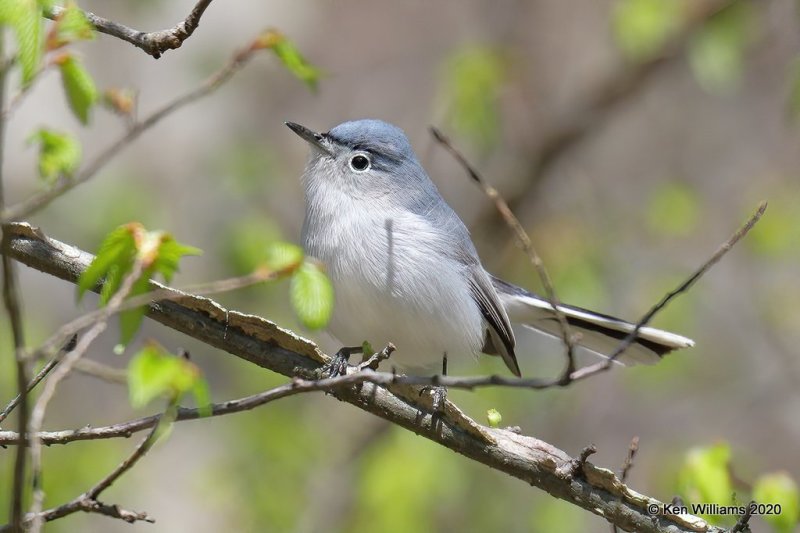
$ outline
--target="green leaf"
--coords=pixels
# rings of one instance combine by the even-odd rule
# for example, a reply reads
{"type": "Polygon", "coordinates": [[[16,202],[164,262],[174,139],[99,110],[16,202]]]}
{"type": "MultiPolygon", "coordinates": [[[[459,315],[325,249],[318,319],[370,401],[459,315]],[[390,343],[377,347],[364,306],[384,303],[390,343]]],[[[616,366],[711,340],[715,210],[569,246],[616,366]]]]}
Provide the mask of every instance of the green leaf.
{"type": "Polygon", "coordinates": [[[212,415],[211,399],[207,381],[201,378],[202,379],[197,379],[190,391],[194,398],[199,413],[201,417],[206,417],[212,415]]]}
{"type": "Polygon", "coordinates": [[[130,401],[133,407],[138,408],[142,407],[159,397],[165,396],[177,399],[189,392],[198,392],[202,386],[198,386],[198,382],[203,381],[198,367],[187,360],[169,353],[160,346],[151,342],[133,357],[128,368],[128,381],[130,401]]]}
{"type": "MultiPolygon", "coordinates": [[[[150,292],[150,278],[159,273],[168,283],[177,270],[179,261],[184,255],[202,253],[199,249],[181,244],[170,235],[160,231],[147,232],[140,223],[129,223],[116,229],[105,238],[96,256],[85,272],[80,276],[78,284],[78,298],[104,280],[100,293],[100,303],[104,306],[119,289],[123,281],[131,272],[138,260],[142,266],[142,273],[133,283],[126,299],[135,297],[150,292]]],[[[148,306],[140,306],[120,313],[120,326],[121,336],[119,348],[123,348],[136,335],[148,306]]]]}
{"type": "Polygon", "coordinates": [[[15,30],[18,60],[22,71],[22,85],[26,86],[30,83],[38,72],[43,50],[41,2],[34,0],[1,0],[0,5],[0,25],[9,25],[15,30]]]}
{"type": "Polygon", "coordinates": [[[652,195],[649,207],[647,211],[647,221],[651,231],[662,235],[675,236],[686,236],[696,228],[699,219],[700,203],[696,193],[689,185],[676,181],[662,183],[652,195]]]}
{"type": "Polygon", "coordinates": [[[795,531],[800,519],[800,491],[796,482],[786,472],[777,472],[761,476],[755,483],[753,490],[753,499],[760,504],[779,504],[781,508],[780,513],[761,516],[765,521],[770,524],[776,533],[790,533],[795,531]]]}
{"type": "Polygon", "coordinates": [[[735,87],[741,77],[744,66],[744,53],[752,38],[752,20],[755,12],[748,3],[739,1],[733,3],[709,20],[691,41],[689,48],[689,61],[696,79],[705,90],[718,93],[727,91],[735,87]]]}
{"type": "Polygon", "coordinates": [[[65,6],[66,8],[61,15],[56,21],[53,29],[48,39],[47,48],[52,50],[73,42],[81,40],[93,40],[96,36],[96,30],[83,13],[74,3],[70,2],[65,6]]]}
{"type": "Polygon", "coordinates": [[[84,124],[88,124],[90,108],[95,104],[99,97],[97,89],[92,78],[79,61],[74,56],[67,54],[57,60],[61,74],[62,81],[70,108],[78,119],[84,124]]]}
{"type": "Polygon", "coordinates": [[[294,43],[287,38],[279,31],[273,29],[267,31],[258,38],[254,44],[254,48],[267,48],[272,50],[284,66],[296,77],[307,85],[311,91],[316,91],[322,73],[318,68],[307,61],[297,48],[294,43]]]}
{"type": "MultiPolygon", "coordinates": [[[[690,450],[679,473],[679,492],[687,502],[698,503],[714,503],[724,506],[733,504],[733,489],[729,469],[729,464],[731,456],[730,448],[727,443],[722,442],[711,446],[690,450]]],[[[713,523],[721,517],[713,516],[705,516],[713,523]]]]}
{"type": "MultiPolygon", "coordinates": [[[[119,316],[120,330],[120,345],[124,347],[128,345],[138,331],[145,315],[148,306],[144,305],[135,308],[122,311],[119,316]]],[[[135,281],[127,298],[132,298],[146,293],[150,291],[150,278],[152,275],[152,268],[144,271],[141,276],[135,281]]]]}
{"type": "Polygon", "coordinates": [[[82,297],[85,292],[97,286],[104,277],[106,278],[103,288],[103,295],[100,300],[103,304],[107,302],[111,294],[115,292],[124,277],[124,273],[130,270],[137,252],[136,240],[135,235],[143,231],[143,227],[137,223],[130,223],[117,228],[108,235],[101,244],[95,257],[89,266],[80,276],[78,282],[78,300],[82,297]]]}
{"type": "Polygon", "coordinates": [[[320,329],[325,327],[330,319],[333,310],[334,298],[333,287],[327,276],[315,262],[305,261],[293,275],[290,287],[290,297],[292,305],[298,317],[305,326],[310,329],[320,329]]]}
{"type": "Polygon", "coordinates": [[[376,353],[372,346],[370,342],[366,340],[364,340],[361,347],[362,349],[362,355],[364,360],[368,359],[371,356],[376,353]]]}
{"type": "Polygon", "coordinates": [[[48,181],[52,181],[61,176],[71,176],[79,166],[81,158],[81,147],[77,140],[69,134],[57,132],[45,129],[39,129],[27,139],[29,143],[35,142],[39,144],[39,153],[38,170],[41,178],[48,181]]]}
{"type": "Polygon", "coordinates": [[[487,419],[490,427],[494,428],[498,428],[502,420],[502,416],[498,410],[494,409],[488,409],[487,412],[487,419]]]}
{"type": "Polygon", "coordinates": [[[619,0],[616,4],[613,14],[612,23],[615,40],[623,53],[631,59],[637,61],[646,61],[659,53],[668,40],[680,26],[682,3],[675,0],[619,0]]]}
{"type": "Polygon", "coordinates": [[[272,271],[276,272],[288,269],[298,265],[303,261],[304,255],[303,249],[294,244],[282,241],[273,241],[268,244],[265,251],[265,266],[272,271]]]}
{"type": "Polygon", "coordinates": [[[153,263],[153,270],[161,275],[167,283],[171,282],[174,275],[178,270],[180,259],[186,255],[201,255],[203,251],[195,247],[182,244],[177,241],[169,234],[163,234],[160,238],[160,243],[157,250],[155,259],[153,263]]]}
{"type": "Polygon", "coordinates": [[[498,96],[506,75],[505,63],[500,54],[488,47],[472,46],[458,52],[445,64],[444,98],[448,103],[448,111],[449,121],[459,134],[467,136],[482,147],[491,147],[498,139],[500,127],[500,114],[498,110],[498,96]]]}

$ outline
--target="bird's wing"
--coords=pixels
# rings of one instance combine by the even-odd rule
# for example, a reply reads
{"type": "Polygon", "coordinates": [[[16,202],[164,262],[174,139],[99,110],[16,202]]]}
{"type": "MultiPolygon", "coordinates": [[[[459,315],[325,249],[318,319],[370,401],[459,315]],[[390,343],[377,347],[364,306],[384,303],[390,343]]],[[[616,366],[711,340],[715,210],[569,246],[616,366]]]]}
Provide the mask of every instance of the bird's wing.
{"type": "Polygon", "coordinates": [[[500,301],[490,278],[480,265],[475,265],[472,269],[472,275],[470,279],[470,288],[474,299],[478,305],[484,318],[488,324],[488,335],[483,351],[489,354],[500,355],[507,366],[515,376],[522,376],[519,368],[514,349],[515,345],[515,340],[509,319],[500,301]]]}

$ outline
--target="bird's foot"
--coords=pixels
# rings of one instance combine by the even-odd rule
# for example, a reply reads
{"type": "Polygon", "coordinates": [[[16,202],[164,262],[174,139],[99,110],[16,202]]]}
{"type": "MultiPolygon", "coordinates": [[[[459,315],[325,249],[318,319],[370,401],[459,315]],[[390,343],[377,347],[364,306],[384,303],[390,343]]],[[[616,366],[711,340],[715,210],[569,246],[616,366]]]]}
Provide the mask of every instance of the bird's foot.
{"type": "Polygon", "coordinates": [[[426,393],[430,394],[431,398],[431,405],[433,414],[439,416],[444,415],[447,398],[447,390],[446,386],[434,385],[425,386],[420,389],[420,396],[426,393]]]}
{"type": "Polygon", "coordinates": [[[346,374],[349,363],[349,359],[353,354],[362,353],[363,350],[361,346],[353,347],[348,347],[344,346],[338,351],[336,353],[330,361],[319,369],[320,378],[329,378],[341,376],[346,374]]]}

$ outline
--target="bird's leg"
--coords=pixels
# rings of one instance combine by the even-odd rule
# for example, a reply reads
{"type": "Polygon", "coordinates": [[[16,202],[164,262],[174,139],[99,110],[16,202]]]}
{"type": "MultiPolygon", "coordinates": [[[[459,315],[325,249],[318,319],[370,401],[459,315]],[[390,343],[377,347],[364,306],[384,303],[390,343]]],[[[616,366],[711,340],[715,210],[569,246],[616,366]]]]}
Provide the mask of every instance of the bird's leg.
{"type": "Polygon", "coordinates": [[[350,356],[354,354],[363,352],[363,346],[348,347],[346,346],[340,349],[333,357],[330,362],[324,365],[320,370],[321,377],[337,377],[345,374],[349,363],[350,356]]]}

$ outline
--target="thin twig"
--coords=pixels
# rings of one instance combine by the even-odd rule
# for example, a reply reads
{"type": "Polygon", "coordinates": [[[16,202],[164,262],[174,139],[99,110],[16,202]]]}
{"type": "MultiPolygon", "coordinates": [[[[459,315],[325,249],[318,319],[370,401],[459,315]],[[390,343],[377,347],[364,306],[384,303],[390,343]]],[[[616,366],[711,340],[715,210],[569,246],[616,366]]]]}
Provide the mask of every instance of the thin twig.
{"type": "Polygon", "coordinates": [[[482,189],[486,196],[493,201],[496,208],[513,232],[518,242],[528,256],[540,279],[545,290],[546,296],[557,318],[567,358],[567,363],[562,374],[562,379],[566,384],[575,369],[574,347],[575,341],[572,335],[566,318],[560,307],[560,302],[556,294],[550,277],[540,257],[534,247],[531,240],[519,221],[510,209],[508,205],[496,189],[485,181],[475,168],[471,165],[460,151],[454,147],[450,140],[437,128],[431,126],[430,130],[434,138],[448,150],[469,175],[482,189]]]}
{"type": "Polygon", "coordinates": [[[123,475],[133,467],[153,446],[160,436],[165,434],[165,429],[164,424],[170,425],[175,418],[176,410],[176,406],[172,401],[166,411],[160,416],[159,423],[154,426],[152,430],[142,442],[137,447],[132,454],[121,463],[110,473],[84,494],[84,497],[96,501],[100,494],[107,489],[123,475]]]}
{"type": "Polygon", "coordinates": [[[103,364],[97,361],[89,359],[80,359],[73,368],[76,372],[108,382],[108,383],[123,384],[127,384],[127,371],[123,368],[118,368],[103,364]]]}
{"type": "MultiPolygon", "coordinates": [[[[24,523],[34,531],[41,528],[42,523],[57,519],[79,511],[98,513],[124,520],[128,522],[141,521],[155,522],[145,513],[139,513],[122,510],[118,506],[104,504],[98,501],[98,497],[116,481],[133,467],[143,456],[147,454],[158,439],[165,433],[163,424],[169,424],[174,420],[176,409],[174,403],[170,403],[164,414],[158,416],[157,422],[153,424],[152,429],[128,457],[124,460],[110,473],[88,490],[69,502],[55,508],[43,512],[33,511],[27,514],[24,523]]],[[[6,531],[7,526],[0,527],[0,532],[6,531]]]]}
{"type": "MultiPolygon", "coordinates": [[[[94,341],[106,328],[109,319],[131,291],[134,284],[142,274],[143,264],[141,260],[137,259],[118,290],[111,298],[104,309],[105,313],[98,318],[92,327],[88,329],[78,342],[73,350],[67,353],[46,382],[43,390],[32,411],[29,432],[33,435],[38,434],[41,430],[48,404],[52,399],[61,381],[70,374],[74,366],[85,353],[94,341]]],[[[33,500],[30,513],[34,518],[30,530],[35,533],[40,531],[43,521],[40,516],[44,499],[44,492],[41,484],[42,442],[35,437],[31,441],[31,466],[33,482],[33,500]]]]}
{"type": "Polygon", "coordinates": [[[6,223],[23,218],[43,208],[62,195],[92,178],[118,153],[129,145],[145,131],[176,111],[189,104],[211,93],[233,76],[236,72],[242,68],[258,49],[250,46],[234,54],[228,63],[198,87],[166,104],[141,121],[134,124],[123,136],[102,152],[81,171],[71,178],[62,179],[49,189],[34,194],[25,200],[0,211],[0,223],[6,223]]]}
{"type": "MultiPolygon", "coordinates": [[[[650,85],[655,76],[682,59],[686,48],[698,29],[715,15],[731,4],[731,0],[697,0],[688,4],[683,27],[665,43],[664,47],[651,58],[633,64],[626,62],[589,90],[583,100],[570,106],[570,112],[556,119],[555,123],[544,131],[536,142],[525,151],[529,155],[526,174],[522,181],[524,187],[507,200],[512,210],[519,213],[530,212],[548,172],[556,162],[562,160],[570,151],[614,119],[621,108],[636,100],[650,85]]],[[[488,228],[491,232],[500,224],[493,210],[480,216],[478,228],[488,228]]]]}
{"type": "MultiPolygon", "coordinates": [[[[639,437],[634,435],[629,445],[628,452],[619,473],[619,478],[622,483],[626,483],[629,471],[632,467],[635,456],[639,448],[639,437]]],[[[610,525],[612,533],[618,533],[619,530],[615,524],[610,525]]]]}
{"type": "Polygon", "coordinates": [[[49,71],[52,64],[48,63],[36,72],[31,80],[20,88],[16,95],[11,98],[9,104],[3,108],[0,116],[0,120],[7,120],[20,105],[26,96],[30,94],[37,81],[40,79],[45,72],[49,71]]]}
{"type": "MultiPolygon", "coordinates": [[[[35,361],[44,358],[50,357],[49,353],[56,345],[64,342],[67,337],[74,336],[81,330],[94,324],[97,320],[106,315],[110,316],[145,305],[180,299],[189,292],[195,295],[210,295],[234,290],[250,286],[254,284],[277,279],[296,269],[297,265],[290,265],[277,271],[272,271],[262,268],[243,276],[225,279],[207,283],[194,285],[179,289],[164,287],[159,288],[151,292],[127,299],[114,309],[110,310],[106,307],[99,308],[76,318],[63,326],[41,345],[30,353],[28,359],[35,361]]],[[[29,383],[26,389],[28,393],[39,384],[58,363],[63,355],[59,351],[29,383]]],[[[18,394],[0,413],[0,423],[17,407],[22,397],[18,394]]],[[[91,373],[88,369],[76,368],[91,373]]],[[[105,371],[106,376],[110,375],[105,371]]]]}
{"type": "Polygon", "coordinates": [[[634,460],[639,448],[639,436],[634,436],[631,440],[626,457],[619,474],[621,482],[626,482],[630,469],[632,468],[634,460]]]}
{"type": "MultiPolygon", "coordinates": [[[[363,371],[335,377],[312,380],[296,378],[287,383],[256,394],[233,400],[211,404],[209,411],[211,417],[227,415],[250,410],[282,398],[304,393],[320,391],[328,392],[338,388],[352,386],[371,381],[376,376],[384,376],[367,369],[363,371]]],[[[108,426],[49,432],[39,432],[33,436],[46,445],[65,444],[76,441],[118,438],[129,438],[132,434],[156,426],[163,415],[159,414],[108,426]]],[[[174,420],[178,421],[199,419],[203,416],[200,409],[179,407],[176,412],[174,420]]],[[[0,431],[0,445],[13,445],[19,443],[20,437],[18,433],[10,431],[0,431]]],[[[383,350],[379,354],[391,353],[391,347],[383,350]]]]}
{"type": "MultiPolygon", "coordinates": [[[[153,57],[157,59],[166,51],[179,48],[185,40],[189,38],[196,29],[205,10],[210,4],[212,0],[200,0],[185,19],[172,28],[160,31],[146,32],[138,31],[90,12],[83,12],[87,19],[99,32],[121,39],[141,49],[153,57]]],[[[66,10],[62,7],[54,6],[49,12],[45,12],[44,16],[54,20],[66,10]]]]}
{"type": "MultiPolygon", "coordinates": [[[[7,243],[9,227],[3,224],[1,229],[0,248],[3,252],[2,262],[3,276],[3,301],[10,320],[13,340],[17,389],[19,393],[20,412],[18,418],[18,429],[24,432],[28,422],[28,405],[26,389],[27,381],[27,371],[24,356],[24,332],[20,298],[16,276],[16,264],[4,251],[7,243]]],[[[15,456],[10,516],[12,525],[22,532],[22,515],[24,492],[26,454],[25,445],[25,438],[23,435],[23,445],[18,448],[15,456]]],[[[5,60],[4,41],[5,35],[3,29],[0,28],[0,78],[0,110],[5,106],[7,74],[12,63],[5,60]]],[[[4,157],[6,118],[0,116],[0,211],[5,205],[4,182],[2,172],[4,157]]]]}
{"type": "Polygon", "coordinates": [[[756,501],[750,501],[747,506],[744,514],[740,516],[735,525],[731,528],[730,533],[745,532],[750,531],[749,526],[749,522],[752,516],[753,511],[755,506],[756,501]]]}
{"type": "MultiPolygon", "coordinates": [[[[64,352],[69,351],[74,348],[77,339],[74,335],[70,343],[59,351],[56,357],[47,362],[44,366],[28,383],[25,389],[25,394],[29,394],[49,373],[58,363],[64,352]]],[[[22,394],[19,394],[10,401],[0,414],[0,423],[7,418],[10,413],[15,409],[22,399],[22,394]]]]}
{"type": "Polygon", "coordinates": [[[577,370],[570,376],[572,381],[581,380],[610,368],[613,362],[636,340],[639,330],[648,324],[652,318],[672,301],[676,297],[686,291],[713,266],[740,240],[744,237],[761,218],[767,207],[767,201],[762,201],[756,211],[744,225],[739,229],[724,243],[718,249],[708,260],[687,279],[666,295],[642,317],[628,336],[620,343],[615,351],[604,361],[577,370]]]}
{"type": "MultiPolygon", "coordinates": [[[[253,272],[245,275],[211,282],[193,285],[178,289],[167,287],[153,283],[156,288],[150,292],[127,299],[111,313],[115,314],[146,305],[156,304],[167,301],[178,300],[188,293],[196,295],[210,295],[239,289],[259,283],[277,279],[292,272],[299,265],[293,264],[276,271],[260,268],[253,272]]],[[[36,349],[32,350],[29,356],[32,361],[50,357],[50,352],[67,338],[75,334],[94,323],[98,318],[108,312],[108,308],[99,308],[74,319],[61,327],[36,349]]]]}

